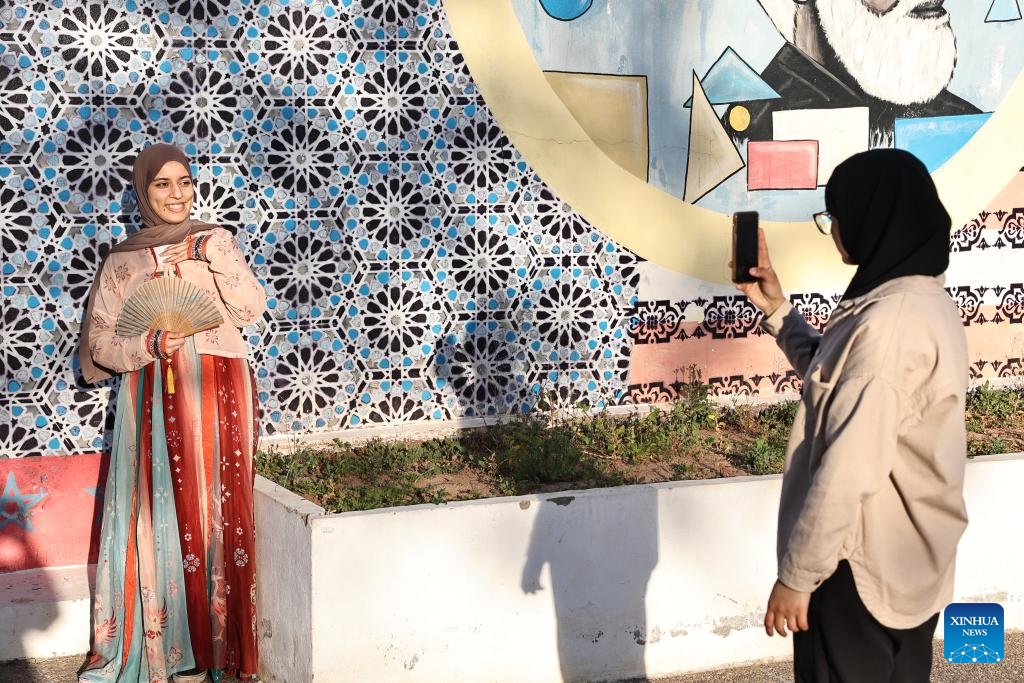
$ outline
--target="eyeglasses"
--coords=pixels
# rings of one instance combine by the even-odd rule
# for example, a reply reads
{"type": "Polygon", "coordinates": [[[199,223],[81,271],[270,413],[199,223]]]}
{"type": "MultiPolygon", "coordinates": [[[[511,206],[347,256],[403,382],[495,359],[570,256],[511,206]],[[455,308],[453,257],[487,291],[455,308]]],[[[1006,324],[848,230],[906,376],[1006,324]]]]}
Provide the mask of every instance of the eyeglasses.
{"type": "Polygon", "coordinates": [[[827,211],[822,211],[813,214],[813,220],[817,228],[823,235],[827,235],[831,234],[833,223],[833,216],[827,211]]]}

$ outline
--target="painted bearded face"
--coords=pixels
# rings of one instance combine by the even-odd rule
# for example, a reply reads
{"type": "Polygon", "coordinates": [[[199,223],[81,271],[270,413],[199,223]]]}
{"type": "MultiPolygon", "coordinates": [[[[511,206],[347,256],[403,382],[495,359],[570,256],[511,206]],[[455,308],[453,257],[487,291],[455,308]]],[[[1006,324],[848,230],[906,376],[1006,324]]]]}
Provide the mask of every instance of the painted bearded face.
{"type": "Polygon", "coordinates": [[[821,26],[828,41],[843,65],[869,95],[900,105],[910,105],[930,101],[948,84],[952,77],[956,54],[955,39],[942,0],[817,0],[816,6],[821,26]]]}

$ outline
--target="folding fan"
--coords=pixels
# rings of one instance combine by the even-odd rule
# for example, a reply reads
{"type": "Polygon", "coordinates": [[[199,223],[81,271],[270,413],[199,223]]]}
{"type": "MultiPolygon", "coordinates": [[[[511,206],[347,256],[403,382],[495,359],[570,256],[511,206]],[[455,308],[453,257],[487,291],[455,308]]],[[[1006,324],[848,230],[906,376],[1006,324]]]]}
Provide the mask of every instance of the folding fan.
{"type": "Polygon", "coordinates": [[[152,328],[191,335],[223,324],[223,318],[212,299],[204,292],[189,281],[172,277],[153,279],[139,287],[126,301],[116,322],[115,331],[120,336],[133,336],[145,333],[152,328]]]}

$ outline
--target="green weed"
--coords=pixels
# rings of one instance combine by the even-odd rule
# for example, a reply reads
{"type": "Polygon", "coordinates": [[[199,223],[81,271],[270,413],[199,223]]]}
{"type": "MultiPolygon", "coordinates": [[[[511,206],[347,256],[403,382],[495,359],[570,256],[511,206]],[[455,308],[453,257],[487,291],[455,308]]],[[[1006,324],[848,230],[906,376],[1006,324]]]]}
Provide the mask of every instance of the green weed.
{"type": "Polygon", "coordinates": [[[753,474],[759,475],[781,473],[785,458],[785,447],[766,438],[757,438],[746,452],[741,455],[741,459],[746,470],[753,474]]]}
{"type": "MultiPolygon", "coordinates": [[[[572,417],[565,417],[556,404],[564,399],[553,392],[542,392],[543,408],[482,429],[466,430],[450,437],[407,442],[374,440],[356,446],[339,440],[314,447],[295,443],[285,451],[270,448],[257,454],[258,472],[333,512],[441,502],[468,497],[513,495],[569,487],[603,487],[628,483],[749,473],[758,475],[781,472],[798,402],[722,407],[711,400],[710,389],[692,367],[685,382],[676,385],[680,398],[669,406],[617,416],[604,409],[578,404],[572,417]],[[445,488],[454,476],[477,481],[476,490],[451,492],[445,488]],[[719,464],[706,462],[709,454],[718,453],[719,464]]],[[[1014,389],[994,389],[987,385],[973,390],[968,397],[966,421],[973,433],[967,447],[970,457],[1024,449],[1024,429],[1017,425],[1024,414],[1024,393],[1014,389]]]]}

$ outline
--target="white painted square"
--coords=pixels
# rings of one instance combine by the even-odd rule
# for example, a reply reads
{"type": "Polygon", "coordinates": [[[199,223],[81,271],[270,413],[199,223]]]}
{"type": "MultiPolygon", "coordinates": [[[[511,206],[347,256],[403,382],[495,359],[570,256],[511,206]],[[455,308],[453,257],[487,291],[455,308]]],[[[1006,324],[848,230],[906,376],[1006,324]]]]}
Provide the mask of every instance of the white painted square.
{"type": "Polygon", "coordinates": [[[818,174],[817,185],[824,186],[837,165],[852,155],[869,149],[869,113],[867,107],[832,109],[809,109],[772,112],[773,138],[777,140],[819,140],[818,174]]]}

